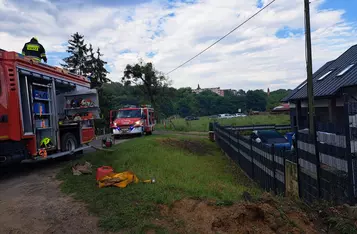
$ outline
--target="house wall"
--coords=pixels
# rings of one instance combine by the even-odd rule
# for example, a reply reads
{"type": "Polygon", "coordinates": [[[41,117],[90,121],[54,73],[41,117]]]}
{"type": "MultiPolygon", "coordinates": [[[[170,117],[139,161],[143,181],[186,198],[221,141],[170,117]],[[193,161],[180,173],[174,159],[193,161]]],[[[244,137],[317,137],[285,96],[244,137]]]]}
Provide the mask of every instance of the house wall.
{"type": "MultiPolygon", "coordinates": [[[[331,99],[317,99],[319,100],[314,100],[314,104],[315,108],[320,107],[328,107],[329,105],[329,103],[331,99]]],[[[343,98],[336,98],[336,106],[344,107],[342,106],[344,106],[344,102],[343,98]]],[[[301,102],[301,107],[304,108],[308,108],[308,102],[309,101],[305,100],[301,102]]]]}
{"type": "MultiPolygon", "coordinates": [[[[336,98],[336,100],[330,99],[322,99],[314,101],[315,111],[315,120],[319,123],[329,123],[333,122],[337,124],[339,123],[338,120],[342,120],[344,117],[344,102],[342,98],[336,98]]],[[[297,126],[301,129],[307,128],[309,123],[308,116],[308,104],[305,100],[301,102],[301,107],[300,109],[299,120],[297,114],[298,116],[297,103],[290,103],[290,114],[291,126],[293,127],[297,126]]]]}
{"type": "Polygon", "coordinates": [[[289,103],[290,107],[290,119],[291,127],[293,128],[298,127],[299,129],[303,129],[308,127],[308,113],[307,108],[303,108],[297,109],[298,105],[297,105],[294,103],[289,103]],[[298,114],[299,115],[299,119],[298,116],[298,114]],[[299,111],[299,114],[298,113],[299,111]]]}
{"type": "Polygon", "coordinates": [[[327,123],[332,122],[339,124],[337,122],[344,119],[344,107],[342,106],[337,106],[331,111],[333,112],[329,113],[330,111],[328,107],[319,107],[315,108],[315,111],[316,121],[323,123],[327,123]]]}

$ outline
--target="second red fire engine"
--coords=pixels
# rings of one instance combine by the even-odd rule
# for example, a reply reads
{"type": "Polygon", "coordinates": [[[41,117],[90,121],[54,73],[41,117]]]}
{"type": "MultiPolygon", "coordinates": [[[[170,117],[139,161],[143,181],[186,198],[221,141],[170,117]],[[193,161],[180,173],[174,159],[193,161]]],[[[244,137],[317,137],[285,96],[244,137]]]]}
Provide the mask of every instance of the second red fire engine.
{"type": "Polygon", "coordinates": [[[134,106],[129,106],[122,108],[118,110],[114,110],[110,111],[110,127],[114,136],[129,135],[151,135],[154,130],[155,122],[154,114],[154,110],[151,106],[145,105],[140,107],[134,106]]]}

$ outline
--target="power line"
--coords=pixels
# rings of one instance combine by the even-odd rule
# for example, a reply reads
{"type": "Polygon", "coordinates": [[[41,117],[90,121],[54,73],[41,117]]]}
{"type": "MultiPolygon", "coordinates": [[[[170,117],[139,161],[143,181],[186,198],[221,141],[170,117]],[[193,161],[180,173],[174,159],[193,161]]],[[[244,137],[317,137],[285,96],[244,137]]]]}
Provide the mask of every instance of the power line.
{"type": "Polygon", "coordinates": [[[188,60],[172,70],[165,74],[167,75],[173,72],[191,61],[218,43],[232,33],[249,21],[264,10],[276,1],[277,0],[272,0],[272,1],[258,11],[240,24],[215,42],[200,52],[193,57],[188,60]]]}

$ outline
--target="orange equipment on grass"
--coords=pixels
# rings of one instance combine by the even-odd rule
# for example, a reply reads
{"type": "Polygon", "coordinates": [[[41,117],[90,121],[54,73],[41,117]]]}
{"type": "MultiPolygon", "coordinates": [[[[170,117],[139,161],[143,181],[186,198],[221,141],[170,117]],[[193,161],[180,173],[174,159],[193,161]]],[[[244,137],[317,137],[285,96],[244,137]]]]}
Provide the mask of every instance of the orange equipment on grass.
{"type": "Polygon", "coordinates": [[[123,188],[127,187],[128,184],[134,183],[136,184],[140,182],[145,183],[155,183],[155,179],[146,180],[140,181],[136,175],[133,172],[129,171],[124,171],[126,172],[117,173],[111,172],[104,176],[100,178],[99,177],[98,184],[99,188],[107,187],[112,186],[123,188]]]}

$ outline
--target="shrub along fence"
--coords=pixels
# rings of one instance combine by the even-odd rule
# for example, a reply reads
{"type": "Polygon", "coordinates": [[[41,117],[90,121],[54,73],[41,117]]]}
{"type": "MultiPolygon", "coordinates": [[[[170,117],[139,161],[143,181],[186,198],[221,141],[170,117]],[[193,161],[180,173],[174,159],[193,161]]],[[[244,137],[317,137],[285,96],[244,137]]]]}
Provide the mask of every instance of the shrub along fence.
{"type": "MultiPolygon", "coordinates": [[[[296,131],[296,150],[277,150],[273,147],[269,147],[254,141],[249,137],[239,134],[239,130],[252,130],[257,128],[257,126],[244,126],[240,127],[222,126],[217,123],[211,123],[210,128],[216,142],[227,155],[244,170],[247,175],[255,181],[263,188],[268,191],[272,191],[278,194],[300,197],[305,201],[312,203],[322,199],[338,203],[346,203],[354,204],[356,195],[354,170],[355,166],[352,162],[352,153],[348,149],[352,148],[346,144],[346,136],[337,135],[336,133],[324,132],[324,127],[319,124],[317,135],[319,136],[315,139],[305,130],[296,131]]],[[[275,128],[267,125],[268,126],[260,126],[261,129],[275,128]]],[[[341,135],[346,131],[334,131],[341,135]]],[[[278,126],[284,129],[289,128],[286,126],[278,126]]],[[[328,129],[331,131],[331,125],[328,129]]]]}

